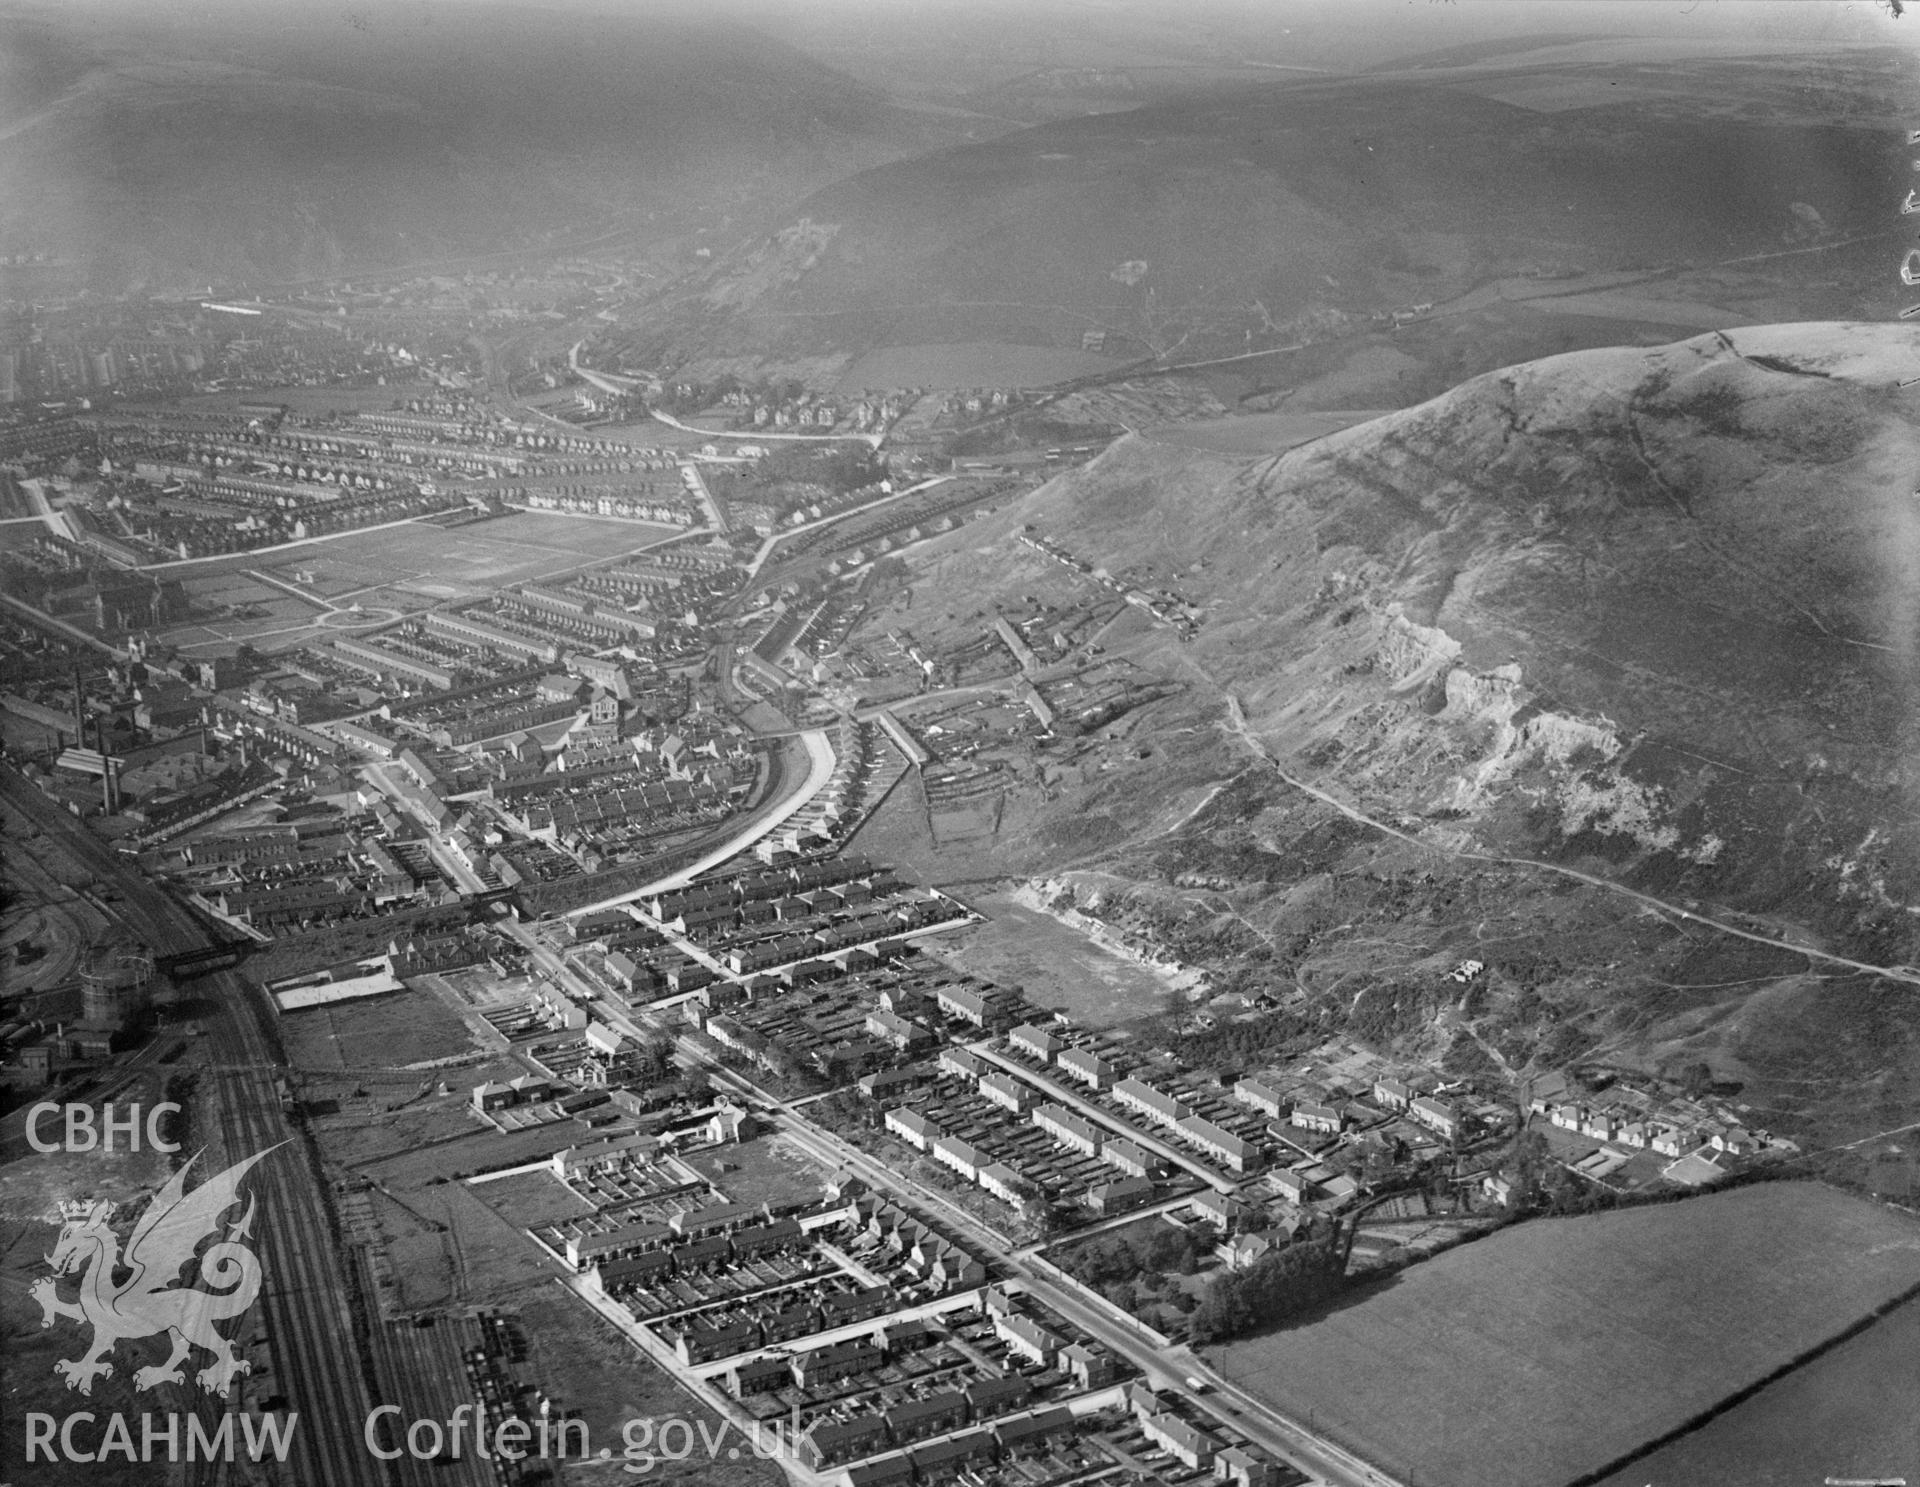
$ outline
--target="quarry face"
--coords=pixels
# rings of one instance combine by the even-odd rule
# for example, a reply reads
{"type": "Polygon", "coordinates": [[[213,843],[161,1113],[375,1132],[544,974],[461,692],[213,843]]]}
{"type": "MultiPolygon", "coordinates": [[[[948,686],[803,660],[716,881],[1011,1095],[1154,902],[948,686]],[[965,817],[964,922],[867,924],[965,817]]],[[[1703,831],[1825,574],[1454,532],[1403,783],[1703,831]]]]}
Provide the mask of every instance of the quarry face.
{"type": "MultiPolygon", "coordinates": [[[[1307,1027],[1347,1018],[1462,1063],[1588,1057],[1669,1069],[1702,1060],[1731,1079],[1787,1072],[1779,1023],[1858,992],[1847,965],[1907,965],[1917,877],[1911,803],[1913,497],[1894,481],[1914,451],[1914,412],[1892,387],[1909,337],[1883,325],[1755,327],[1642,351],[1579,353],[1503,370],[1421,405],[1256,461],[1133,436],[996,517],[914,555],[907,584],[916,636],[956,644],[1005,615],[1035,634],[1119,585],[1203,616],[1190,634],[1135,609],[1105,632],[1098,658],[1081,651],[1029,676],[1042,696],[1061,697],[1088,662],[1129,671],[1125,711],[1001,753],[992,821],[928,844],[949,872],[1035,874],[1221,986],[1275,998],[1307,1027]],[[1513,990],[1494,1005],[1465,1004],[1441,973],[1468,954],[1510,968],[1513,990]]],[[[1908,1016],[1897,994],[1867,993],[1873,1032],[1837,1041],[1883,1075],[1905,1058],[1908,1016]]],[[[1847,1119],[1844,1081],[1810,1096],[1803,1081],[1782,1105],[1847,1119]]]]}

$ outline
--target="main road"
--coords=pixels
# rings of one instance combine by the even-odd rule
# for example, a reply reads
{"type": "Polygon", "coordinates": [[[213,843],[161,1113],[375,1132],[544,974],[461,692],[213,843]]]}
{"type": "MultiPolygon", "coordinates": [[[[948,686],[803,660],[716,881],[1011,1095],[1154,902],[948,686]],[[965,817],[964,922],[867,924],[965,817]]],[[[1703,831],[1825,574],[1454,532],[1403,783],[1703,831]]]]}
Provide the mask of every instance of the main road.
{"type": "MultiPolygon", "coordinates": [[[[932,1210],[981,1253],[994,1256],[1041,1301],[1140,1369],[1162,1392],[1174,1394],[1301,1469],[1339,1487],[1402,1487],[1399,1482],[1335,1444],[1295,1424],[1214,1372],[1186,1347],[1169,1348],[1155,1335],[1145,1335],[1131,1316],[1092,1301],[1075,1285],[1055,1279],[1030,1256],[1008,1252],[1005,1241],[934,1189],[926,1188],[778,1101],[773,1102],[776,1123],[820,1161],[854,1172],[877,1191],[909,1197],[909,1205],[932,1210]],[[1227,1408],[1220,1393],[1231,1396],[1238,1408],[1227,1408]],[[1207,1391],[1196,1390],[1190,1380],[1197,1380],[1207,1391]]],[[[712,1078],[721,1084],[723,1071],[715,1070],[712,1078]]]]}
{"type": "Polygon", "coordinates": [[[729,530],[729,523],[725,513],[712,493],[697,462],[687,461],[680,464],[683,481],[704,506],[712,531],[723,534],[729,530]]]}
{"type": "Polygon", "coordinates": [[[1030,1293],[1138,1368],[1161,1391],[1175,1395],[1304,1471],[1336,1487],[1404,1487],[1399,1481],[1335,1443],[1286,1418],[1209,1367],[1185,1346],[1172,1347],[1129,1315],[1091,1298],[1031,1252],[1012,1250],[1006,1240],[938,1190],[930,1188],[811,1121],[795,1103],[773,1096],[692,1042],[668,1019],[644,1011],[634,1018],[585,985],[549,951],[543,960],[593,1002],[595,1014],[617,1030],[641,1039],[662,1031],[675,1038],[680,1065],[704,1069],[714,1085],[767,1112],[778,1128],[823,1166],[856,1174],[874,1191],[893,1197],[907,1207],[935,1217],[982,1256],[993,1257],[1006,1272],[1022,1281],[1030,1293]]]}

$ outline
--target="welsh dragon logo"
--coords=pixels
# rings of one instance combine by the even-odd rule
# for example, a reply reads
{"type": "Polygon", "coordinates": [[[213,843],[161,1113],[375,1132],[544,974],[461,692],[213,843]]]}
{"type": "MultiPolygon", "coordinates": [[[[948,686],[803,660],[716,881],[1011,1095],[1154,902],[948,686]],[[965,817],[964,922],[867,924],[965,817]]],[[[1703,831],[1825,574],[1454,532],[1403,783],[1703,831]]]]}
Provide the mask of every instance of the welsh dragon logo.
{"type": "Polygon", "coordinates": [[[105,1200],[62,1203],[62,1229],[47,1261],[54,1273],[36,1280],[29,1292],[43,1309],[43,1329],[62,1317],[93,1326],[92,1345],[82,1357],[53,1364],[72,1388],[91,1395],[95,1377],[110,1377],[114,1367],[107,1357],[121,1341],[169,1333],[173,1352],[163,1365],[137,1369],[133,1382],[139,1391],[186,1381],[182,1367],[196,1345],[213,1358],[195,1377],[201,1388],[223,1397],[229,1394],[234,1374],[251,1371],[214,1323],[242,1314],[256,1298],[263,1278],[259,1259],[248,1244],[255,1206],[251,1196],[242,1219],[227,1224],[225,1236],[199,1254],[199,1279],[212,1289],[176,1284],[203,1241],[217,1232],[222,1216],[239,1201],[240,1184],[246,1173],[275,1147],[230,1166],[187,1193],[185,1181],[196,1155],[174,1173],[137,1222],[122,1255],[119,1238],[109,1224],[115,1205],[105,1200]],[[58,1277],[80,1273],[78,1300],[60,1299],[58,1277]]]}

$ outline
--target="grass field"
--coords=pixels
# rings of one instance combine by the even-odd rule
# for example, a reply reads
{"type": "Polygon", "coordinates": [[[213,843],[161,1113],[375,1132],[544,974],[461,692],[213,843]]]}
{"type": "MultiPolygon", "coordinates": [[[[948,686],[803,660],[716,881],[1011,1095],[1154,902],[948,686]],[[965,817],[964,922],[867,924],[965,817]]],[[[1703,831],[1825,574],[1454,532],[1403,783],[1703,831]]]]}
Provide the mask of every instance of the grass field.
{"type": "Polygon", "coordinates": [[[594,1136],[583,1123],[570,1120],[551,1123],[504,1135],[464,1117],[461,1122],[473,1133],[424,1149],[401,1147],[364,1164],[368,1171],[395,1188],[404,1190],[434,1186],[436,1177],[452,1181],[481,1170],[537,1162],[568,1146],[592,1140],[594,1136]]]}
{"type": "Polygon", "coordinates": [[[779,1134],[763,1136],[741,1144],[689,1153],[684,1160],[721,1188],[732,1201],[755,1203],[799,1198],[818,1199],[829,1175],[779,1134]]]}
{"type": "Polygon", "coordinates": [[[1621,88],[1616,80],[1597,77],[1559,76],[1549,74],[1541,77],[1504,80],[1467,88],[1480,96],[1537,112],[1554,113],[1585,108],[1611,106],[1659,99],[1662,95],[1654,89],[1621,88]]]}
{"type": "Polygon", "coordinates": [[[527,1340],[531,1367],[563,1410],[577,1413],[586,1421],[593,1449],[611,1448],[615,1459],[606,1463],[568,1464],[565,1481],[595,1487],[638,1481],[676,1483],[684,1487],[775,1487],[786,1479],[777,1462],[755,1459],[736,1431],[725,1430],[710,1408],[690,1397],[586,1304],[557,1285],[547,1284],[525,1294],[514,1309],[527,1340]],[[625,1471],[621,1430],[625,1422],[638,1418],[653,1420],[658,1429],[674,1418],[694,1424],[694,1448],[687,1460],[658,1459],[645,1474],[625,1471]],[[710,1461],[698,1431],[719,1442],[716,1459],[710,1461]]]}
{"type": "Polygon", "coordinates": [[[971,898],[989,920],[966,932],[942,956],[972,974],[1023,987],[1029,999],[1043,1007],[1062,1010],[1082,1025],[1103,1027],[1116,1025],[1162,1009],[1169,984],[1153,971],[1105,950],[1071,928],[1045,914],[1021,906],[1003,894],[989,894],[971,898]]]}
{"type": "MultiPolygon", "coordinates": [[[[420,522],[407,522],[323,539],[265,553],[237,554],[161,570],[186,582],[194,597],[234,584],[233,570],[256,569],[290,579],[296,569],[312,572],[315,590],[339,604],[351,597],[366,601],[375,590],[412,596],[417,599],[436,600],[476,595],[652,545],[680,530],[653,524],[552,514],[514,513],[451,529],[420,522]]],[[[268,588],[268,595],[289,598],[284,590],[268,588]]]]}
{"type": "Polygon", "coordinates": [[[1777,1183],[1608,1215],[1529,1223],[1417,1266],[1309,1324],[1231,1345],[1220,1356],[1224,1373],[1294,1417],[1334,1435],[1394,1475],[1433,1487],[1551,1487],[1601,1469],[1766,1377],[1920,1282],[1920,1223],[1821,1185],[1777,1183]]]}
{"type": "Polygon", "coordinates": [[[935,884],[952,880],[956,864],[944,857],[930,833],[924,787],[917,771],[909,771],[869,817],[864,820],[850,840],[847,849],[872,860],[893,863],[901,870],[935,884]]]}
{"type": "Polygon", "coordinates": [[[407,991],[389,995],[324,1005],[286,1016],[281,1021],[282,1036],[296,1065],[313,1069],[393,1068],[456,1055],[473,1046],[471,1034],[461,1019],[432,994],[422,991],[407,991]]]}
{"type": "Polygon", "coordinates": [[[329,639],[432,604],[484,596],[509,585],[565,572],[659,542],[679,530],[643,523],[521,513],[449,530],[422,523],[403,523],[264,553],[235,555],[159,570],[181,581],[196,608],[248,604],[260,612],[253,618],[216,618],[174,626],[161,633],[168,643],[199,655],[231,653],[242,641],[270,654],[329,639]],[[335,612],[250,576],[253,571],[299,585],[339,607],[335,612]],[[363,623],[345,613],[355,603],[367,612],[363,623]]]}
{"type": "Polygon", "coordinates": [[[437,974],[420,978],[427,986],[438,988],[449,1003],[478,1008],[489,1008],[518,1005],[528,1000],[536,985],[532,977],[503,978],[488,968],[482,967],[437,974]]]}
{"type": "Polygon", "coordinates": [[[318,623],[320,611],[287,595],[255,606],[263,612],[244,618],[220,618],[203,623],[172,628],[166,631],[168,642],[182,650],[216,654],[224,647],[237,649],[243,643],[263,651],[282,650],[308,641],[326,632],[318,623]]]}
{"type": "Polygon", "coordinates": [[[1787,1487],[1831,1479],[1876,1481],[1894,1478],[1920,1460],[1920,1422],[1909,1402],[1920,1397],[1920,1303],[1909,1302],[1864,1331],[1691,1433],[1604,1479],[1598,1487],[1787,1487]]]}
{"type": "Polygon", "coordinates": [[[1149,429],[1144,436],[1156,442],[1227,452],[1278,453],[1381,415],[1382,410],[1304,412],[1276,412],[1245,414],[1149,429]]]}
{"type": "Polygon", "coordinates": [[[302,1076],[303,1095],[317,1103],[332,1101],[334,1111],[313,1116],[314,1127],[330,1158],[344,1166],[356,1166],[477,1133],[482,1129],[468,1109],[471,1085],[524,1072],[521,1067],[503,1060],[467,1066],[448,1078],[449,1095],[410,1099],[420,1087],[409,1078],[373,1080],[341,1073],[324,1079],[309,1075],[302,1076]],[[408,1101],[398,1110],[389,1108],[399,1101],[408,1101]]]}
{"type": "Polygon", "coordinates": [[[592,1214],[595,1208],[571,1190],[549,1171],[518,1174],[468,1189],[507,1222],[519,1229],[536,1229],[592,1214]]]}

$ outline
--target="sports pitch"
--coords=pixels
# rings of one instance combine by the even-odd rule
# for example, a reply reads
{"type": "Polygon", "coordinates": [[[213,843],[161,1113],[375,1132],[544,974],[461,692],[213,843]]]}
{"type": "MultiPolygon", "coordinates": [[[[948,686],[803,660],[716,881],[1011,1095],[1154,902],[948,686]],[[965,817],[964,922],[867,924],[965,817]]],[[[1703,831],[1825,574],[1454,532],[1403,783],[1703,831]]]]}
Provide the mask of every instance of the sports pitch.
{"type": "Polygon", "coordinates": [[[280,651],[359,629],[343,611],[358,603],[371,622],[445,602],[485,596],[507,586],[566,573],[654,545],[680,534],[680,529],[651,524],[523,512],[451,529],[410,521],[265,552],[241,554],[158,571],[180,581],[197,608],[245,601],[258,607],[255,618],[218,617],[172,628],[167,640],[202,655],[248,642],[263,650],[280,651]]]}

